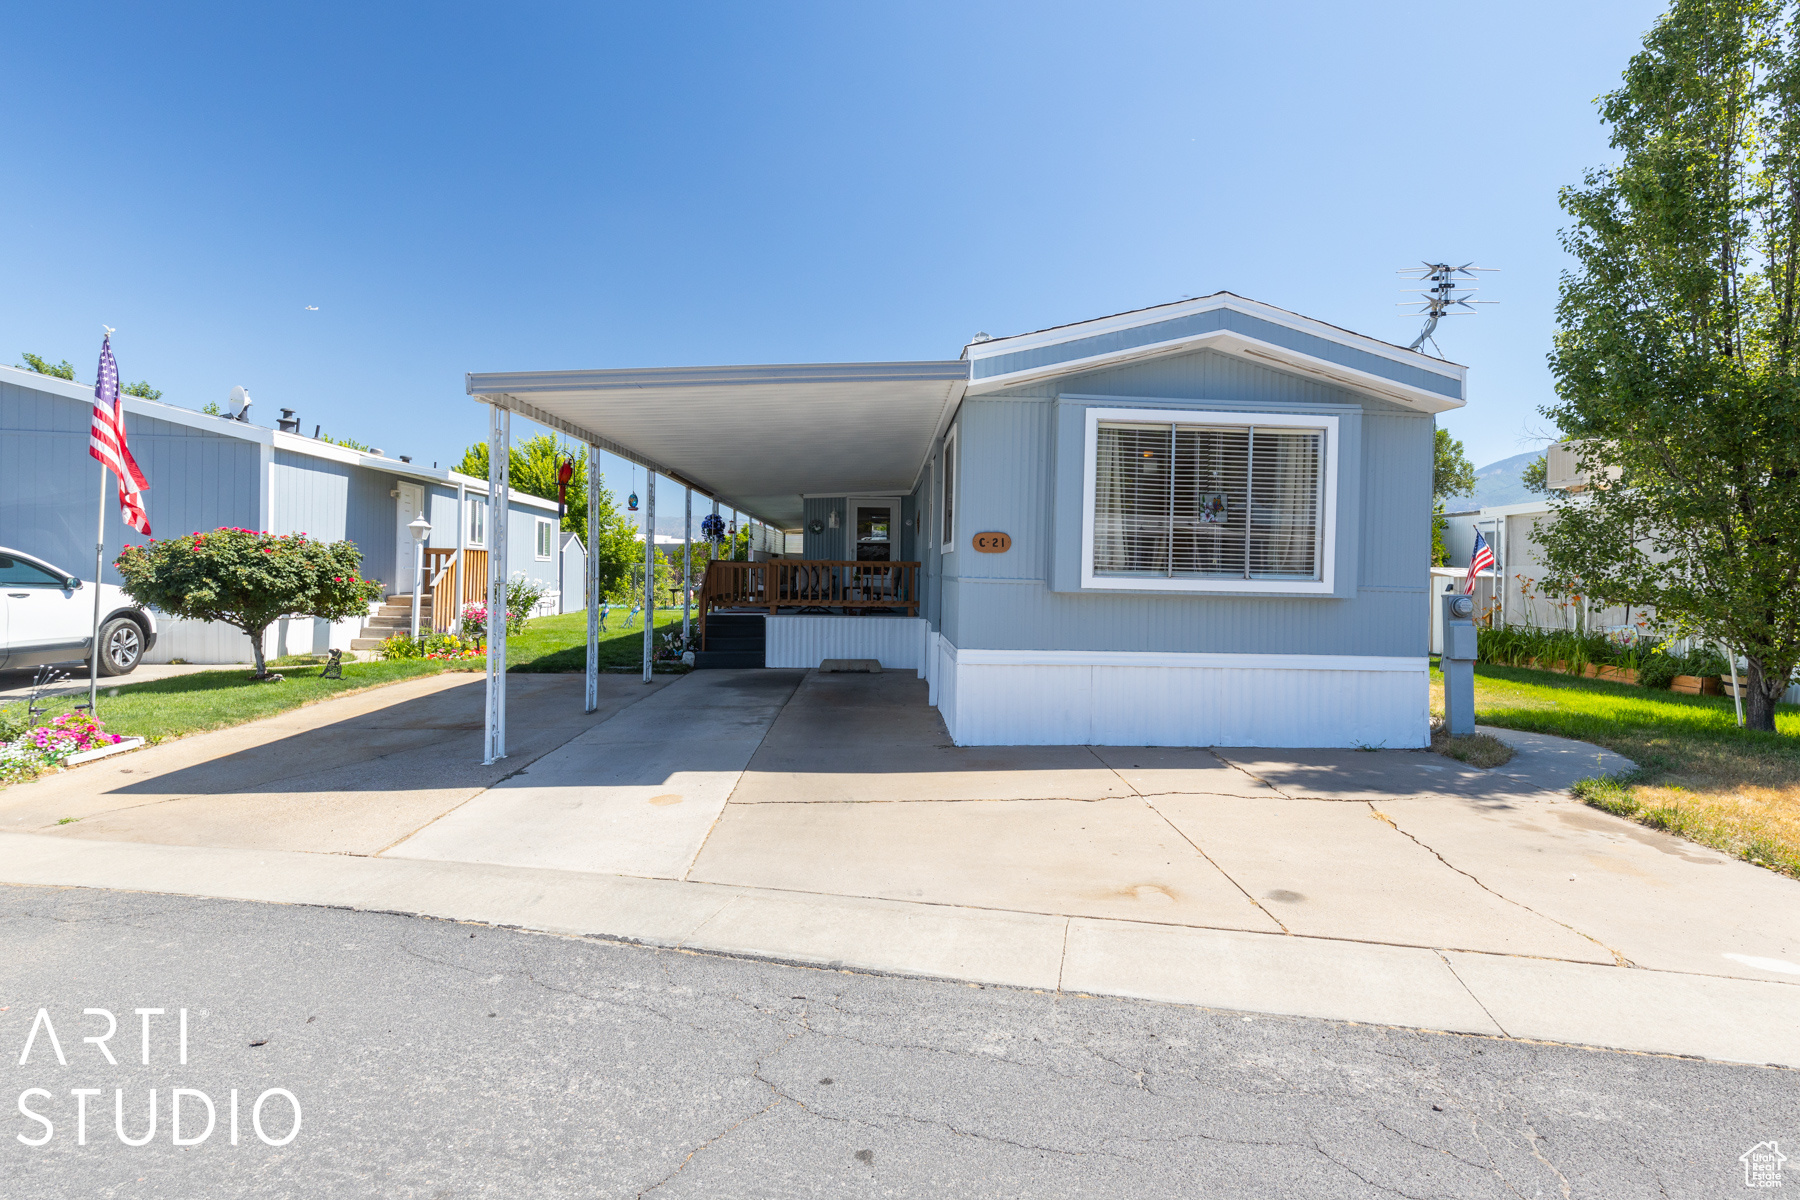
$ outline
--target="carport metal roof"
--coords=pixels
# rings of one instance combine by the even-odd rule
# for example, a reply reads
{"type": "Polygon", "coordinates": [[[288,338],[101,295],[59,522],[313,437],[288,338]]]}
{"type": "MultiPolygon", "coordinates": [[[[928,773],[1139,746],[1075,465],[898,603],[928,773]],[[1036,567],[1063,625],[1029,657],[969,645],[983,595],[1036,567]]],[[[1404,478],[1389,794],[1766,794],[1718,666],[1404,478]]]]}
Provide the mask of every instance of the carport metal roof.
{"type": "Polygon", "coordinates": [[[727,366],[468,374],[467,394],[629,459],[782,530],[801,526],[804,494],[904,494],[910,492],[936,438],[955,410],[970,377],[968,361],[945,361],[727,366]]]}

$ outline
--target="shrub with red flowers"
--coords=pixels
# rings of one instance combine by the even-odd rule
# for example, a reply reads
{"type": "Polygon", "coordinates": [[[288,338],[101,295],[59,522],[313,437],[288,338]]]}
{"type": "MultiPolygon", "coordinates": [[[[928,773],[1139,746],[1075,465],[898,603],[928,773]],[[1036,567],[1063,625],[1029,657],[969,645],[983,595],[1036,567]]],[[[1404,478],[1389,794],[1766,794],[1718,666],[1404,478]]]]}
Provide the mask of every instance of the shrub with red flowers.
{"type": "Polygon", "coordinates": [[[115,562],[127,592],[136,602],[176,617],[227,623],[244,631],[252,642],[257,678],[268,678],[263,647],[265,629],[281,617],[313,617],[334,621],[367,614],[369,604],[382,596],[380,583],[360,577],[361,553],[353,541],[323,542],[303,534],[285,535],[225,527],[125,548],[115,562]]]}

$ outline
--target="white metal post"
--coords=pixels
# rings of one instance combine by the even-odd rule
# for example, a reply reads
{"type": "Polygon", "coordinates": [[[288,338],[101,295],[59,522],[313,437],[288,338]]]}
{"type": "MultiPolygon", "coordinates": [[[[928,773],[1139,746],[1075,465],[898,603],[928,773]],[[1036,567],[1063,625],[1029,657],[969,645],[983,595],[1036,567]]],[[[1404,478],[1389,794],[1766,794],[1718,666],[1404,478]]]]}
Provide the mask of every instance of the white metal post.
{"type": "Polygon", "coordinates": [[[419,637],[421,592],[423,580],[423,568],[424,542],[415,535],[414,539],[415,551],[415,575],[413,583],[411,602],[410,636],[415,643],[419,637]]]}
{"type": "Polygon", "coordinates": [[[88,709],[89,717],[98,720],[97,697],[98,660],[102,650],[100,639],[100,629],[102,608],[100,586],[103,567],[107,468],[103,462],[100,466],[99,500],[98,505],[96,559],[92,636],[90,644],[90,692],[88,709]]]}
{"type": "Polygon", "coordinates": [[[654,539],[655,519],[656,476],[654,470],[647,470],[644,529],[646,549],[644,595],[643,682],[647,684],[652,680],[655,593],[654,586],[655,547],[654,539]]]}
{"type": "Polygon", "coordinates": [[[495,398],[490,398],[490,422],[489,517],[488,544],[489,554],[487,619],[486,728],[484,766],[505,757],[507,611],[506,573],[510,494],[509,487],[510,414],[495,398]]]}
{"type": "Polygon", "coordinates": [[[464,575],[464,551],[467,533],[467,492],[466,481],[459,479],[457,502],[457,536],[455,557],[453,599],[455,611],[451,626],[451,632],[460,637],[462,630],[463,595],[466,591],[466,583],[464,575]]]}
{"type": "Polygon", "coordinates": [[[692,487],[684,488],[685,496],[684,548],[682,579],[683,611],[682,626],[682,644],[686,647],[690,635],[692,522],[692,487]]]}
{"type": "Polygon", "coordinates": [[[584,712],[595,713],[598,707],[598,692],[599,570],[595,548],[598,538],[600,477],[597,446],[587,447],[588,471],[588,496],[587,551],[585,561],[585,595],[587,611],[587,643],[584,712]]]}

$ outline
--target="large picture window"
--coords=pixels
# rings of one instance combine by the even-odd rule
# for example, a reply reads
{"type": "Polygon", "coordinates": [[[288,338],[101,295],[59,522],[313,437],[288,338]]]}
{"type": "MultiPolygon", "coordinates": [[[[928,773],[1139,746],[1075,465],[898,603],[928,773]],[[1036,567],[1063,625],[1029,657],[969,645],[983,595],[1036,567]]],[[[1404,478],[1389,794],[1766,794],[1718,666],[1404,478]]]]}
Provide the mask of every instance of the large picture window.
{"type": "Polygon", "coordinates": [[[1090,420],[1088,586],[1155,586],[1161,589],[1323,591],[1328,583],[1328,447],[1332,426],[1223,420],[1228,414],[1136,412],[1127,421],[1097,417],[1090,420]]]}

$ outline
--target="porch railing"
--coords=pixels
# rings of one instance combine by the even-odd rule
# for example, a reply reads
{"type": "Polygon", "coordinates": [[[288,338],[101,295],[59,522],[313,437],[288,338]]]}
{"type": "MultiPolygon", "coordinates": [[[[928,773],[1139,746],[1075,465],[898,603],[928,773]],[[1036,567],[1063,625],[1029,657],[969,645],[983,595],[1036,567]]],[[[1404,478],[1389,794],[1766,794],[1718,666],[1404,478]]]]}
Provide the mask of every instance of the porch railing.
{"type": "Polygon", "coordinates": [[[781,608],[900,609],[915,617],[919,611],[918,582],[920,563],[777,559],[764,562],[713,561],[707,565],[698,605],[702,647],[705,643],[706,616],[710,610],[721,608],[764,608],[773,616],[781,608]]]}
{"type": "Polygon", "coordinates": [[[426,548],[425,579],[433,582],[422,598],[430,600],[431,626],[435,632],[449,632],[462,609],[470,604],[485,604],[487,595],[488,552],[484,549],[464,549],[462,567],[460,573],[454,561],[457,552],[452,548],[426,548]]]}

